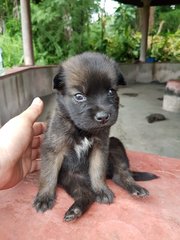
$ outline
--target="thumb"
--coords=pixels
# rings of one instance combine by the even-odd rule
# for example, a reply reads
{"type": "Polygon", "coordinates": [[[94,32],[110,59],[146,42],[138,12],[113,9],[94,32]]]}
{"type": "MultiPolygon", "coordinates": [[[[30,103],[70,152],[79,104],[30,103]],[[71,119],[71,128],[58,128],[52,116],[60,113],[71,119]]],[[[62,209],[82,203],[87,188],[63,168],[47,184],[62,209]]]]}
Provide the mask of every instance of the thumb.
{"type": "Polygon", "coordinates": [[[23,117],[27,118],[31,121],[32,125],[37,119],[39,117],[43,110],[43,104],[42,100],[38,97],[36,97],[31,104],[24,112],[20,114],[23,117]]]}

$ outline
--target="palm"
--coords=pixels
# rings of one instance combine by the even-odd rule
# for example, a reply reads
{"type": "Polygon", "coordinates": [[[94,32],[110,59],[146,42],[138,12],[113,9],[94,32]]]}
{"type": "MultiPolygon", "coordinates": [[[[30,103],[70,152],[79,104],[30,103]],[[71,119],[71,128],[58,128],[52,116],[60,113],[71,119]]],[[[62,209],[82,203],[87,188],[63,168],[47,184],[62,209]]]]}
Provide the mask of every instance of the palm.
{"type": "Polygon", "coordinates": [[[33,106],[33,104],[25,111],[23,113],[7,122],[0,130],[0,151],[2,158],[1,162],[2,170],[0,174],[5,175],[6,170],[8,173],[8,177],[10,180],[5,188],[10,187],[14,185],[24,178],[23,177],[27,175],[27,173],[31,172],[39,168],[39,163],[38,159],[40,150],[39,150],[42,138],[42,135],[44,131],[45,127],[43,123],[34,123],[35,121],[42,111],[43,105],[41,99],[38,104],[33,106]]]}

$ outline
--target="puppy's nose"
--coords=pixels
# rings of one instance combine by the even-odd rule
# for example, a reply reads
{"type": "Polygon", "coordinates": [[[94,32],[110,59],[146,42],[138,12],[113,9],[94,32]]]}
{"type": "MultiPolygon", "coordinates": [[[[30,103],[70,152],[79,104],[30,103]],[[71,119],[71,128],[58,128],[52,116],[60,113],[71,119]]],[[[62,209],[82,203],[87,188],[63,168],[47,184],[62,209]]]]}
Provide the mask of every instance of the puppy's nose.
{"type": "Polygon", "coordinates": [[[104,111],[99,111],[101,112],[97,112],[94,118],[95,118],[96,121],[100,123],[104,124],[109,120],[110,116],[110,114],[109,114],[104,111]]]}

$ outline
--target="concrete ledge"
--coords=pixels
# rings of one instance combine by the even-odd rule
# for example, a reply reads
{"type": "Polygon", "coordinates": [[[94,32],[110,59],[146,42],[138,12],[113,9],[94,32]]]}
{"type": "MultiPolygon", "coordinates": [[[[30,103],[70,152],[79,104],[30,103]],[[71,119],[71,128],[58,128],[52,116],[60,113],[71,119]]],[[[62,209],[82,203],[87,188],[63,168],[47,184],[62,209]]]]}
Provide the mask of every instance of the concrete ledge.
{"type": "Polygon", "coordinates": [[[180,63],[155,63],[154,66],[154,72],[153,76],[154,80],[156,80],[160,82],[164,82],[164,83],[171,79],[180,79],[180,63]]]}
{"type": "Polygon", "coordinates": [[[32,67],[28,68],[18,69],[18,71],[14,70],[1,77],[0,78],[0,125],[2,125],[11,118],[22,111],[27,107],[34,97],[38,96],[40,97],[45,96],[52,93],[52,86],[51,82],[53,77],[56,73],[59,67],[56,66],[49,67],[32,67]]]}
{"type": "Polygon", "coordinates": [[[163,83],[164,83],[171,79],[180,79],[180,63],[137,63],[135,64],[120,64],[121,69],[124,74],[125,78],[128,83],[133,83],[137,82],[144,83],[149,83],[153,81],[157,81],[163,83]]]}

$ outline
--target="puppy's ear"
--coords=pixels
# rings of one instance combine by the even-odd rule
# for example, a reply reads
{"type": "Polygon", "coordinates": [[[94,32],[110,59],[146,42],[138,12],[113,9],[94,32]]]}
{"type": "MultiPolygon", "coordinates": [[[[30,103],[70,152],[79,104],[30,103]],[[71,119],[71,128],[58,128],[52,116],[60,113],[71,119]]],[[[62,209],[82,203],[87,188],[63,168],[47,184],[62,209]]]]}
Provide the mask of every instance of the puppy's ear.
{"type": "Polygon", "coordinates": [[[120,70],[119,65],[116,61],[115,63],[115,67],[117,75],[117,83],[116,81],[117,86],[122,85],[127,85],[126,81],[125,80],[123,75],[120,70]]]}
{"type": "Polygon", "coordinates": [[[64,70],[62,66],[60,66],[58,74],[54,77],[53,82],[53,89],[55,89],[59,91],[62,91],[63,90],[65,85],[64,74],[64,70]]]}
{"type": "Polygon", "coordinates": [[[117,77],[117,83],[118,87],[120,85],[127,85],[126,81],[125,81],[124,77],[120,71],[119,70],[117,77]]]}

